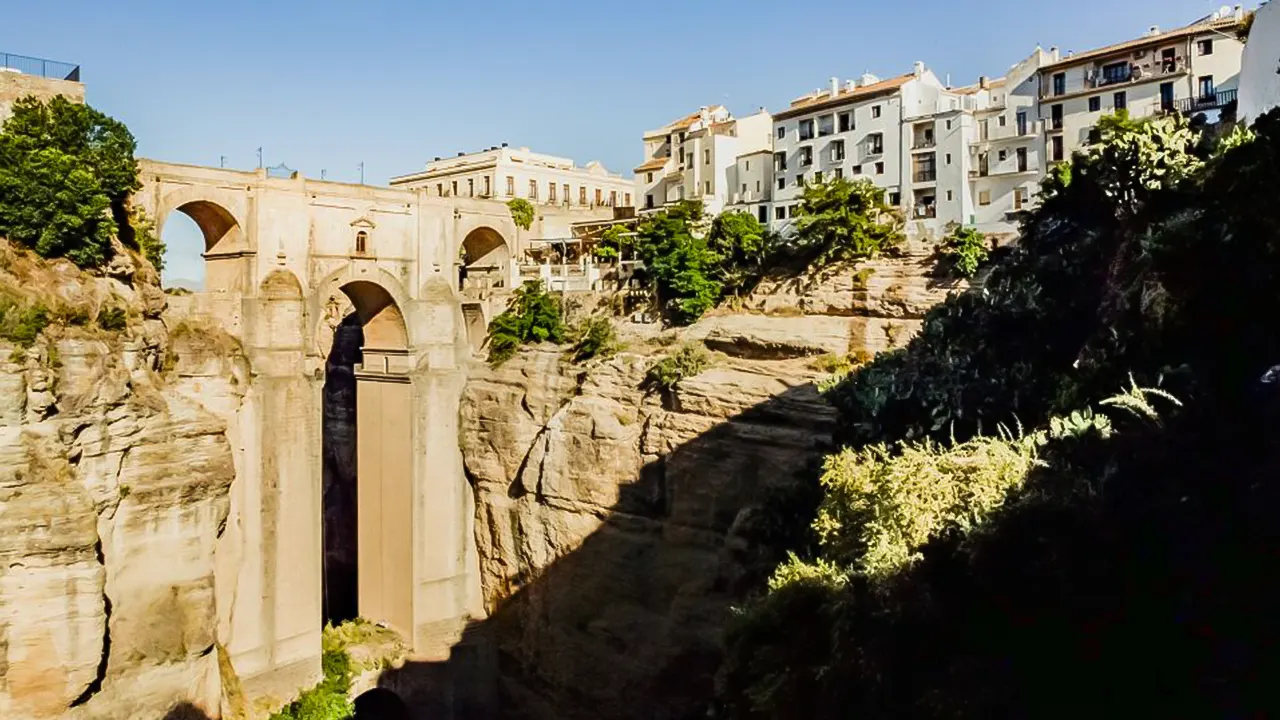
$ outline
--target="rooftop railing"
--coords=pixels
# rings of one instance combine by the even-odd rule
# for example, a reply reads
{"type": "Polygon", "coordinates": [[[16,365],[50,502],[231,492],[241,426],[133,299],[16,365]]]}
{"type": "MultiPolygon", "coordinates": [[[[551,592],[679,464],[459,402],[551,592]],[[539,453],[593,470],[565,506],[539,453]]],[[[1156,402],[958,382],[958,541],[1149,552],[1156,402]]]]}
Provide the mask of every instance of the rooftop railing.
{"type": "Polygon", "coordinates": [[[48,78],[80,82],[80,66],[68,63],[20,55],[0,52],[0,72],[14,72],[48,78]]]}

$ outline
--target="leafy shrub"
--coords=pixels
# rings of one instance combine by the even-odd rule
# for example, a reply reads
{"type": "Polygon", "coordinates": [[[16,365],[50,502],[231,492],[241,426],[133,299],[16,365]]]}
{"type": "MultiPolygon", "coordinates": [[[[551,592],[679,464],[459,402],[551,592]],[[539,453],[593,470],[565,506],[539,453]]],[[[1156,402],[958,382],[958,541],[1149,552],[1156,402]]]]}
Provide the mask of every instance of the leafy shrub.
{"type": "Polygon", "coordinates": [[[141,208],[130,208],[129,222],[132,243],[158,272],[163,270],[165,245],[157,234],[154,221],[149,218],[141,208]]]}
{"type": "Polygon", "coordinates": [[[619,259],[623,250],[630,248],[633,244],[632,238],[628,236],[628,229],[623,225],[612,225],[605,230],[593,250],[593,254],[600,259],[613,260],[619,259]]]}
{"type": "Polygon", "coordinates": [[[686,325],[695,321],[720,299],[724,287],[717,278],[716,268],[720,258],[710,247],[700,226],[704,221],[702,203],[694,201],[684,201],[670,210],[658,213],[640,222],[637,231],[636,248],[645,265],[646,272],[656,285],[657,293],[667,319],[676,325],[686,325]]]}
{"type": "Polygon", "coordinates": [[[38,302],[24,301],[5,296],[0,296],[0,338],[11,341],[23,348],[31,347],[51,321],[51,315],[47,307],[38,302]]]}
{"type": "Polygon", "coordinates": [[[344,644],[335,636],[333,627],[326,627],[322,640],[322,680],[315,686],[302,692],[296,700],[270,716],[269,720],[348,720],[353,717],[354,708],[348,698],[352,677],[351,659],[344,644]]]}
{"type": "Polygon", "coordinates": [[[896,247],[905,240],[902,218],[885,202],[884,191],[869,180],[863,179],[853,181],[843,178],[833,178],[825,181],[806,184],[796,209],[797,218],[795,226],[796,238],[801,245],[809,248],[816,264],[820,266],[834,262],[875,256],[896,247]]]}
{"type": "Polygon", "coordinates": [[[573,362],[582,362],[595,357],[607,357],[616,352],[618,343],[615,329],[612,323],[607,317],[588,317],[575,332],[576,339],[573,349],[573,362]]]}
{"type": "Polygon", "coordinates": [[[136,163],[134,159],[135,140],[124,125],[87,106],[56,97],[46,103],[32,97],[14,103],[13,113],[0,130],[0,234],[31,248],[44,258],[67,257],[81,267],[96,267],[109,260],[112,238],[117,232],[115,217],[124,217],[124,204],[128,194],[138,187],[136,163]]]}
{"type": "Polygon", "coordinates": [[[543,289],[541,280],[528,281],[514,292],[506,310],[492,321],[488,333],[489,362],[496,366],[513,357],[521,346],[528,343],[547,342],[560,343],[564,341],[565,331],[561,308],[557,299],[543,289]]]}
{"type": "Polygon", "coordinates": [[[985,235],[973,228],[963,226],[953,223],[939,248],[939,254],[945,269],[956,276],[968,278],[974,276],[981,265],[989,259],[988,243],[985,235]]]}
{"type": "Polygon", "coordinates": [[[506,203],[508,207],[513,221],[519,228],[527,231],[531,228],[535,215],[535,208],[529,201],[522,198],[513,198],[506,203]]]}
{"type": "Polygon", "coordinates": [[[97,319],[99,327],[104,330],[113,332],[125,330],[127,326],[127,311],[123,308],[116,306],[107,306],[100,309],[97,319]]]}
{"type": "Polygon", "coordinates": [[[647,382],[666,391],[673,390],[678,383],[684,379],[695,376],[704,371],[710,365],[710,356],[701,345],[690,343],[684,345],[673,354],[662,359],[650,367],[647,373],[647,382]]]}

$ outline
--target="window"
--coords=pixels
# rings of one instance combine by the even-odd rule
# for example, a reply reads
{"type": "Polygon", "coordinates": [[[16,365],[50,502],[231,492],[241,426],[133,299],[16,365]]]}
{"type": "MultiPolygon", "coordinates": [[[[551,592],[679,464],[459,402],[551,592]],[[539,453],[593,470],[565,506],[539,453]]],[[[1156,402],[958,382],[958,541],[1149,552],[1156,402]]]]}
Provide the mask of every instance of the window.
{"type": "Polygon", "coordinates": [[[979,205],[984,205],[982,206],[990,205],[991,201],[991,195],[989,190],[981,190],[979,193],[979,205]]]}
{"type": "Polygon", "coordinates": [[[799,148],[799,166],[804,167],[810,166],[813,164],[812,147],[808,146],[799,148]]]}
{"type": "Polygon", "coordinates": [[[989,121],[985,118],[979,121],[979,140],[986,141],[989,136],[989,121]]]}
{"type": "Polygon", "coordinates": [[[750,171],[750,160],[745,160],[744,163],[744,167],[745,171],[750,171]]]}
{"type": "Polygon", "coordinates": [[[452,181],[450,186],[451,190],[450,195],[454,197],[458,196],[458,181],[452,181]]]}
{"type": "Polygon", "coordinates": [[[1197,51],[1198,55],[1209,55],[1213,54],[1213,43],[1212,39],[1205,39],[1197,42],[1197,51]]]}
{"type": "Polygon", "coordinates": [[[998,151],[998,161],[1005,161],[1007,158],[1007,150],[1002,149],[998,151]]]}
{"type": "Polygon", "coordinates": [[[896,206],[900,205],[901,201],[901,197],[899,192],[892,192],[888,194],[888,204],[892,206],[896,206]]]}
{"type": "Polygon", "coordinates": [[[510,197],[514,196],[514,176],[506,176],[506,196],[510,197]]]}
{"type": "Polygon", "coordinates": [[[652,183],[654,179],[654,175],[652,172],[648,172],[647,174],[646,172],[646,183],[652,183]]]}
{"type": "Polygon", "coordinates": [[[947,119],[945,124],[946,130],[951,130],[953,121],[951,119],[947,119]]]}
{"type": "Polygon", "coordinates": [[[883,153],[883,133],[874,133],[869,135],[868,136],[869,154],[876,155],[883,153]]]}
{"type": "Polygon", "coordinates": [[[781,172],[787,169],[786,152],[774,152],[774,166],[775,172],[781,172]]]}
{"type": "Polygon", "coordinates": [[[748,187],[746,183],[743,183],[741,187],[741,191],[744,195],[747,191],[747,187],[748,187]]]}
{"type": "Polygon", "coordinates": [[[531,200],[535,200],[538,198],[537,181],[532,179],[529,181],[529,185],[528,198],[531,200]]]}
{"type": "Polygon", "coordinates": [[[470,177],[467,181],[468,189],[468,197],[474,197],[474,179],[470,177]]]}
{"type": "Polygon", "coordinates": [[[1198,83],[1199,87],[1199,97],[1202,99],[1212,99],[1215,95],[1215,90],[1214,79],[1212,75],[1201,76],[1198,83]]]}
{"type": "Polygon", "coordinates": [[[1025,172],[1028,170],[1027,153],[1026,147],[1016,148],[1017,168],[1018,172],[1025,172]]]}
{"type": "Polygon", "coordinates": [[[1102,70],[1103,84],[1110,84],[1122,82],[1127,82],[1131,76],[1130,64],[1127,62],[1119,62],[1103,66],[1102,70]]]}
{"type": "Polygon", "coordinates": [[[1116,92],[1113,97],[1113,106],[1116,110],[1125,109],[1127,106],[1126,92],[1120,91],[1122,92],[1116,92]]]}
{"type": "Polygon", "coordinates": [[[815,171],[814,176],[814,183],[821,183],[823,180],[823,174],[821,170],[815,171]]]}
{"type": "Polygon", "coordinates": [[[843,140],[838,140],[831,143],[831,160],[834,162],[839,162],[845,160],[845,144],[843,140]]]}
{"type": "Polygon", "coordinates": [[[1065,93],[1066,77],[1066,73],[1057,73],[1052,76],[1053,90],[1053,95],[1061,95],[1065,93]]]}
{"type": "Polygon", "coordinates": [[[861,175],[863,172],[861,165],[856,165],[851,168],[851,173],[854,175],[861,175]]]}
{"type": "Polygon", "coordinates": [[[596,188],[594,192],[594,197],[595,205],[600,207],[603,203],[603,196],[601,188],[596,188]]]}
{"type": "Polygon", "coordinates": [[[796,175],[795,182],[795,187],[804,187],[804,173],[800,173],[796,175]]]}
{"type": "Polygon", "coordinates": [[[654,206],[654,200],[652,194],[646,194],[646,198],[645,205],[646,209],[652,209],[654,206]]]}
{"type": "Polygon", "coordinates": [[[765,223],[767,220],[767,208],[764,204],[757,207],[757,218],[760,223],[765,223]]]}
{"type": "Polygon", "coordinates": [[[998,127],[1006,127],[1007,123],[1006,115],[1002,114],[998,116],[998,127]]]}
{"type": "Polygon", "coordinates": [[[946,198],[948,202],[952,201],[953,199],[953,191],[947,189],[946,194],[946,198]]]}
{"type": "Polygon", "coordinates": [[[844,177],[842,168],[837,167],[833,169],[833,177],[837,179],[841,179],[844,177]]]}
{"type": "Polygon", "coordinates": [[[363,254],[367,253],[367,245],[368,235],[366,231],[361,230],[356,233],[355,244],[355,254],[363,254]]]}
{"type": "Polygon", "coordinates": [[[844,112],[838,114],[838,132],[847,132],[853,129],[853,116],[851,112],[844,112]]]}
{"type": "Polygon", "coordinates": [[[811,139],[814,137],[814,121],[811,119],[800,121],[799,128],[799,140],[803,141],[811,139]]]}
{"type": "Polygon", "coordinates": [[[779,177],[776,182],[778,190],[785,190],[785,177],[779,177]]]}
{"type": "Polygon", "coordinates": [[[1100,97],[1095,96],[1088,99],[1088,108],[1089,112],[1096,112],[1100,111],[1101,107],[1100,97]]]}
{"type": "Polygon", "coordinates": [[[683,147],[680,147],[678,155],[678,162],[681,169],[684,169],[685,159],[685,151],[683,147]]]}
{"type": "Polygon", "coordinates": [[[585,186],[579,186],[579,199],[578,201],[579,205],[587,205],[587,190],[585,186]]]}
{"type": "Polygon", "coordinates": [[[548,202],[551,204],[555,204],[557,201],[557,187],[556,183],[552,182],[548,186],[548,202]]]}
{"type": "Polygon", "coordinates": [[[617,191],[610,191],[609,195],[608,206],[611,207],[617,207],[617,191]]]}
{"type": "Polygon", "coordinates": [[[1063,138],[1060,136],[1056,136],[1052,138],[1052,159],[1055,161],[1063,161],[1063,138]]]}
{"type": "Polygon", "coordinates": [[[709,195],[712,193],[711,180],[704,180],[704,194],[709,195]]]}
{"type": "Polygon", "coordinates": [[[443,184],[438,182],[436,186],[437,196],[442,198],[444,195],[443,184]]]}
{"type": "Polygon", "coordinates": [[[1015,190],[1014,205],[1015,210],[1020,210],[1027,201],[1027,192],[1026,188],[1018,188],[1015,190]]]}
{"type": "Polygon", "coordinates": [[[1057,130],[1062,129],[1063,125],[1063,104],[1057,104],[1052,106],[1051,107],[1051,123],[1052,129],[1057,130]]]}
{"type": "Polygon", "coordinates": [[[570,202],[570,188],[569,184],[562,184],[562,191],[563,201],[567,206],[570,202]]]}
{"type": "Polygon", "coordinates": [[[784,220],[786,216],[786,208],[783,206],[778,206],[774,208],[774,216],[776,220],[784,220]]]}
{"type": "Polygon", "coordinates": [[[818,120],[818,132],[819,136],[826,136],[834,133],[834,115],[826,115],[820,117],[818,120]]]}
{"type": "Polygon", "coordinates": [[[704,149],[704,164],[711,165],[711,149],[704,149]]]}
{"type": "Polygon", "coordinates": [[[1160,89],[1161,109],[1165,112],[1172,112],[1174,104],[1174,83],[1170,82],[1161,83],[1160,89]]]}
{"type": "Polygon", "coordinates": [[[1027,113],[1024,111],[1019,111],[1016,116],[1016,122],[1017,132],[1019,136],[1027,135],[1027,113]]]}
{"type": "Polygon", "coordinates": [[[780,125],[776,129],[776,135],[777,139],[785,139],[786,132],[785,127],[780,125]]]}
{"type": "Polygon", "coordinates": [[[945,164],[949,166],[950,165],[952,164],[952,156],[950,153],[946,153],[945,156],[945,164]]]}
{"type": "Polygon", "coordinates": [[[881,112],[882,110],[881,105],[878,104],[871,107],[871,116],[873,119],[881,117],[881,112]]]}
{"type": "Polygon", "coordinates": [[[484,180],[483,187],[483,195],[487,197],[491,196],[491,177],[486,175],[483,179],[484,180]]]}
{"type": "Polygon", "coordinates": [[[755,185],[755,192],[760,194],[761,190],[761,186],[762,184],[760,180],[756,180],[755,185]]]}
{"type": "Polygon", "coordinates": [[[880,175],[884,173],[884,162],[875,162],[875,174],[880,175]]]}

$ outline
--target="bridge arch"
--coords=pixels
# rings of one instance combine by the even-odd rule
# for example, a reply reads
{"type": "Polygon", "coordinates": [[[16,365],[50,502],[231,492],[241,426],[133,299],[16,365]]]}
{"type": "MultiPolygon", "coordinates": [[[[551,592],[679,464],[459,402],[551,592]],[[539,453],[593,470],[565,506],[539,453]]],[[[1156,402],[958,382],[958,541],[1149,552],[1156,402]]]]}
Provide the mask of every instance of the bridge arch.
{"type": "Polygon", "coordinates": [[[511,267],[513,251],[506,239],[499,231],[487,225],[480,225],[470,230],[464,237],[460,247],[459,260],[461,265],[459,281],[459,289],[465,291],[474,290],[506,289],[510,283],[511,267]]]}

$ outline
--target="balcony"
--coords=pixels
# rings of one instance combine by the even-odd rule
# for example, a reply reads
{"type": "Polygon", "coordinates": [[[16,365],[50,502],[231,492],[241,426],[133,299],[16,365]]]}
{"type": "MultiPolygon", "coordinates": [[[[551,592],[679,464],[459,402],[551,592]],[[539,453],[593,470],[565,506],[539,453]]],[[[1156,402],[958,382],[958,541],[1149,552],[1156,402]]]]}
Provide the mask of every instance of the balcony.
{"type": "Polygon", "coordinates": [[[29,75],[52,79],[80,82],[80,67],[73,64],[7,53],[0,52],[0,71],[29,75]]]}
{"type": "Polygon", "coordinates": [[[1220,108],[1237,100],[1237,89],[1215,91],[1213,94],[1194,98],[1186,98],[1175,101],[1172,108],[1165,106],[1167,110],[1171,109],[1183,114],[1191,114],[1220,108]]]}
{"type": "Polygon", "coordinates": [[[936,174],[936,169],[918,169],[913,174],[913,181],[917,183],[923,183],[936,182],[937,172],[936,174]]]}
{"type": "Polygon", "coordinates": [[[936,218],[937,210],[936,204],[922,204],[913,206],[912,214],[914,219],[931,219],[936,218]]]}
{"type": "Polygon", "coordinates": [[[1101,67],[1090,70],[1086,77],[1084,85],[1086,89],[1096,89],[1124,84],[1149,79],[1184,73],[1188,69],[1184,60],[1180,55],[1170,60],[1153,61],[1145,64],[1132,63],[1119,70],[1114,70],[1108,73],[1104,73],[1101,67]]]}
{"type": "Polygon", "coordinates": [[[921,150],[935,148],[936,146],[936,140],[933,136],[914,137],[912,150],[921,150]]]}

